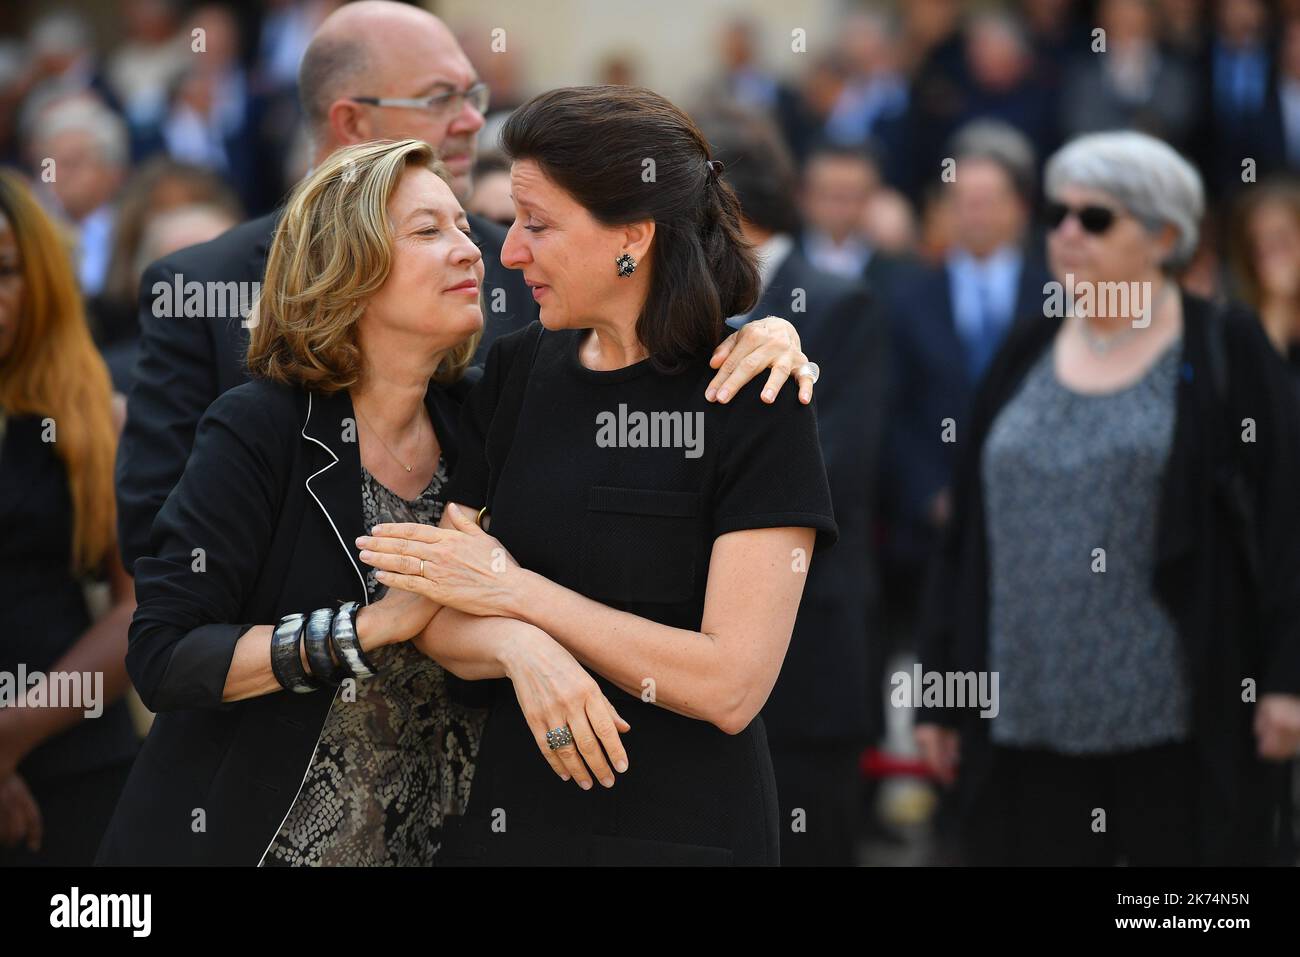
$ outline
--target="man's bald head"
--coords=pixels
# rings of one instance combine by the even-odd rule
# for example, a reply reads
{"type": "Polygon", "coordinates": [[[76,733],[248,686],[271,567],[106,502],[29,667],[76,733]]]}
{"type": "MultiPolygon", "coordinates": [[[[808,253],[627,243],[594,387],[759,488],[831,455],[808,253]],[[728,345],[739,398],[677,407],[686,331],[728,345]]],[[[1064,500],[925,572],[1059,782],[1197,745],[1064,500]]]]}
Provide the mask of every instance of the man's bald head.
{"type": "Polygon", "coordinates": [[[467,193],[477,131],[483,120],[472,108],[464,107],[456,117],[440,120],[421,108],[385,107],[353,103],[351,97],[408,98],[426,97],[440,92],[465,90],[477,80],[476,72],[449,29],[440,19],[424,10],[388,0],[361,0],[339,8],[321,23],[304,54],[299,72],[299,94],[318,161],[340,146],[372,139],[420,138],[430,143],[448,158],[458,194],[467,193]],[[464,156],[464,164],[454,158],[464,156]]]}

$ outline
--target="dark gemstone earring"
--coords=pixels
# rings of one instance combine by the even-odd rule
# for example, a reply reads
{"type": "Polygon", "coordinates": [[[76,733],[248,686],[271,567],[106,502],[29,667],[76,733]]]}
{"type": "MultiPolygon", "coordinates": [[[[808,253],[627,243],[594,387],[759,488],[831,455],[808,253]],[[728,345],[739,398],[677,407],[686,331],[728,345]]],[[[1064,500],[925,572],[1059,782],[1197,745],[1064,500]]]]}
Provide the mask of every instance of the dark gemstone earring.
{"type": "Polygon", "coordinates": [[[618,267],[618,273],[620,277],[627,277],[633,274],[637,266],[637,262],[628,253],[624,252],[615,260],[618,267]]]}

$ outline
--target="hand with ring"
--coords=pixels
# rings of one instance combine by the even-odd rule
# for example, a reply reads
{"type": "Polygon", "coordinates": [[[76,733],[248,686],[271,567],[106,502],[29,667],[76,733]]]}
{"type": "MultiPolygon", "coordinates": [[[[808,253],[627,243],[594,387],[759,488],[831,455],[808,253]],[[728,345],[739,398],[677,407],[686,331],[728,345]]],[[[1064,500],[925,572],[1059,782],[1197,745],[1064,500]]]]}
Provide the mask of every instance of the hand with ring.
{"type": "Polygon", "coordinates": [[[501,542],[484,531],[475,521],[474,514],[449,503],[445,513],[451,527],[438,527],[413,523],[392,523],[377,525],[369,536],[357,538],[361,561],[378,569],[377,579],[386,586],[420,595],[438,604],[449,606],[471,615],[511,617],[518,566],[501,542]]]}
{"type": "Polygon", "coordinates": [[[792,373],[799,383],[798,397],[801,403],[808,404],[812,401],[813,387],[816,380],[816,367],[801,350],[801,342],[793,325],[782,317],[768,316],[748,322],[721,343],[711,357],[710,365],[718,371],[706,389],[706,400],[725,404],[748,382],[766,370],[771,370],[761,394],[762,401],[771,404],[792,373]]]}
{"type": "Polygon", "coordinates": [[[802,380],[806,378],[814,385],[819,381],[820,371],[818,364],[811,362],[805,362],[798,367],[794,373],[796,377],[802,380]]]}
{"type": "Polygon", "coordinates": [[[573,778],[584,790],[591,788],[593,775],[607,788],[615,784],[615,770],[621,773],[628,769],[628,757],[620,736],[631,729],[588,671],[564,648],[548,634],[527,623],[511,620],[511,629],[499,656],[512,683],[521,710],[543,756],[562,779],[573,778]]]}

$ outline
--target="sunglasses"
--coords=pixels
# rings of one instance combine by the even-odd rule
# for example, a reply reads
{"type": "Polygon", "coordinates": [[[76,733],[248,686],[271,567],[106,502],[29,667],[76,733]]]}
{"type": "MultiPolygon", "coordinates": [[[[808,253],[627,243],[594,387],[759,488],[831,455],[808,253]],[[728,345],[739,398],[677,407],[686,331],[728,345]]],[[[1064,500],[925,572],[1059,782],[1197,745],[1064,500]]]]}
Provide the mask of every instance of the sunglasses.
{"type": "Polygon", "coordinates": [[[1046,204],[1045,211],[1045,219],[1050,229],[1055,230],[1062,224],[1069,215],[1074,215],[1083,229],[1091,235],[1102,235],[1110,229],[1119,215],[1112,209],[1097,205],[1087,205],[1076,208],[1054,201],[1046,204]]]}

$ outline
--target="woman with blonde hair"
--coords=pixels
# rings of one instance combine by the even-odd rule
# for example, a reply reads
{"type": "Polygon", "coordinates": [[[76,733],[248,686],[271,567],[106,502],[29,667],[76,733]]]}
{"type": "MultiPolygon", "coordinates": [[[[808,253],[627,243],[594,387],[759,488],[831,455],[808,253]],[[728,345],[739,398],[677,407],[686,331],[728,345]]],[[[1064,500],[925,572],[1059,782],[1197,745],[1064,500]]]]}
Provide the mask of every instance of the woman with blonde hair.
{"type": "MultiPolygon", "coordinates": [[[[465,809],[483,715],[444,667],[463,677],[507,677],[478,627],[466,627],[439,646],[437,663],[410,642],[440,609],[424,598],[385,589],[359,558],[355,539],[380,522],[438,524],[458,456],[457,417],[470,383],[465,375],[482,327],[482,257],[443,166],[423,141],[360,144],[333,152],[292,194],[275,232],[247,356],[254,380],[220,395],[201,420],[186,470],[154,522],[150,554],[134,567],[140,606],[131,627],[127,666],[145,704],[159,713],[100,850],[100,863],[343,864],[430,865],[439,848],[443,817],[465,809]]],[[[530,633],[529,655],[510,676],[523,688],[544,675],[576,684],[592,679],[560,645],[530,633]]],[[[487,622],[495,636],[530,629],[522,623],[487,622]]]]}
{"type": "Polygon", "coordinates": [[[117,431],[107,369],[92,343],[66,242],[17,175],[0,171],[0,672],[9,688],[0,694],[0,865],[90,863],[139,744],[123,697],[128,684],[123,660],[133,603],[131,583],[121,566],[116,545],[113,470],[117,431]],[[91,579],[109,580],[113,603],[107,614],[93,622],[82,586],[91,579]],[[81,701],[66,700],[61,692],[75,688],[81,701]]]}

